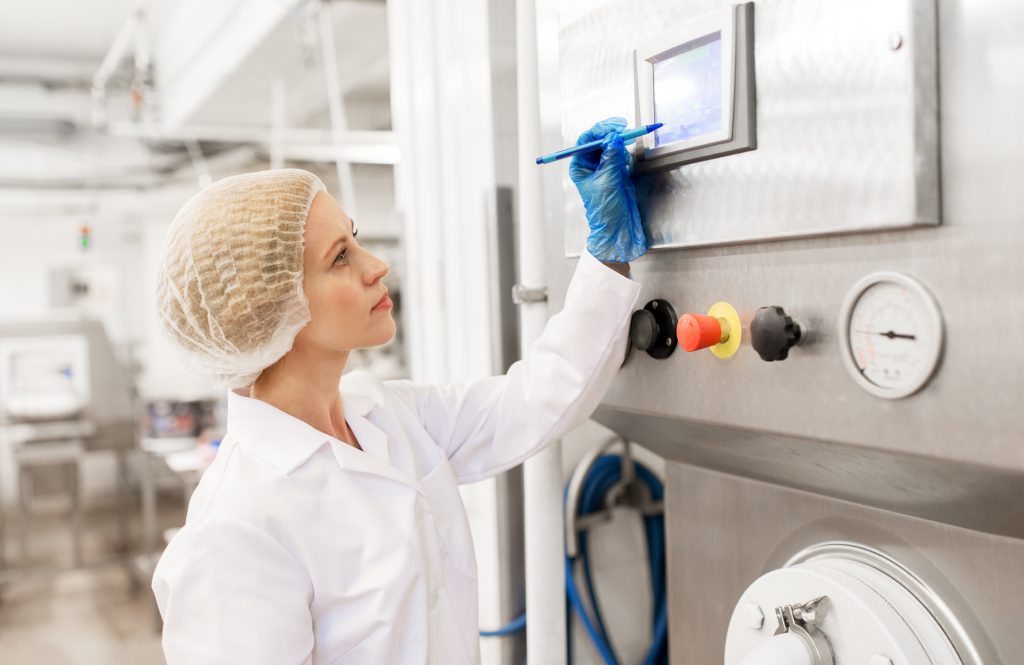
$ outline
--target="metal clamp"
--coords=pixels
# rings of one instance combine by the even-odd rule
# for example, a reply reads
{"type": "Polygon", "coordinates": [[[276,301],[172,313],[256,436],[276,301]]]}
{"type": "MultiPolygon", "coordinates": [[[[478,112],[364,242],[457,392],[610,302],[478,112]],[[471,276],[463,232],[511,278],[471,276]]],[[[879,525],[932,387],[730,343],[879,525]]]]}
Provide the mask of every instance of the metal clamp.
{"type": "Polygon", "coordinates": [[[517,306],[525,303],[544,302],[548,300],[547,287],[530,288],[516,283],[512,288],[512,300],[517,306]]]}
{"type": "Polygon", "coordinates": [[[834,665],[834,660],[831,648],[824,634],[819,627],[820,623],[828,613],[830,602],[827,596],[822,596],[800,604],[793,604],[777,607],[775,611],[778,625],[774,635],[780,635],[788,632],[798,636],[802,639],[812,654],[816,665],[834,665]]]}

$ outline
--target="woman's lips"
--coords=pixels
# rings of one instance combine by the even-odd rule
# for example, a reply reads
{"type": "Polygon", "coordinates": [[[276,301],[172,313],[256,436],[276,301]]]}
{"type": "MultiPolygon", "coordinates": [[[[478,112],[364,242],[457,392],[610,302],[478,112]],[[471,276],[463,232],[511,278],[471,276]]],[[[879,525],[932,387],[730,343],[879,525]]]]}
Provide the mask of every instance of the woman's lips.
{"type": "Polygon", "coordinates": [[[381,299],[372,309],[372,311],[383,309],[392,309],[393,304],[390,298],[386,292],[381,299]]]}

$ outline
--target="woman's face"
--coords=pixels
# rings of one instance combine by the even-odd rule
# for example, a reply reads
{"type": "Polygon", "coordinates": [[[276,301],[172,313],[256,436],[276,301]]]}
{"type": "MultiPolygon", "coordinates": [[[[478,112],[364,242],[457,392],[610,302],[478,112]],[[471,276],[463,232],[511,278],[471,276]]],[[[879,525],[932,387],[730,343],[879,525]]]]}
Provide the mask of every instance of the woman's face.
{"type": "Polygon", "coordinates": [[[358,231],[349,217],[328,193],[321,191],[315,197],[306,221],[304,235],[304,292],[309,302],[311,320],[297,335],[295,346],[310,344],[332,351],[342,351],[382,345],[392,339],[396,330],[391,304],[383,278],[389,273],[389,266],[357,243],[354,236],[358,231]]]}

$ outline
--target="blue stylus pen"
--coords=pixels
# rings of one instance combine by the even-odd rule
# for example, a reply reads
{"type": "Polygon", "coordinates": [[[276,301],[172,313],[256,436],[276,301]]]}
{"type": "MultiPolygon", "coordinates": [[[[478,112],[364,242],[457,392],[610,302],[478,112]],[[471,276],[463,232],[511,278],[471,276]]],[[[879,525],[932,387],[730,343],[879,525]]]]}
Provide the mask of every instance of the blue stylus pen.
{"type": "MultiPolygon", "coordinates": [[[[536,158],[536,164],[547,164],[563,158],[578,154],[602,149],[603,140],[597,140],[588,143],[561,150],[550,154],[536,158]]],[[[663,123],[654,123],[638,128],[623,132],[619,135],[626,141],[630,141],[647,134],[653,132],[663,126],[663,123]]]]}

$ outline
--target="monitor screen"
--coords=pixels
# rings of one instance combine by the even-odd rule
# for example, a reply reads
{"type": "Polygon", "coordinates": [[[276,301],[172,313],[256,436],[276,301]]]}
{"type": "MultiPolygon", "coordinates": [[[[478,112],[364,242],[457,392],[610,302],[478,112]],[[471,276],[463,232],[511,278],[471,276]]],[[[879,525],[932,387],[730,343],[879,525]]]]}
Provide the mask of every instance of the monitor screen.
{"type": "Polygon", "coordinates": [[[76,374],[88,371],[83,365],[87,358],[87,350],[82,339],[75,337],[59,338],[42,339],[37,346],[24,345],[19,348],[4,348],[6,374],[3,379],[10,394],[27,393],[37,394],[54,393],[74,393],[76,389],[76,374]],[[63,341],[71,342],[67,344],[59,344],[63,341]]]}
{"type": "Polygon", "coordinates": [[[664,123],[664,127],[655,133],[655,145],[660,146],[694,138],[720,131],[722,127],[722,44],[720,32],[715,32],[683,45],[682,51],[653,63],[654,81],[654,121],[664,123]]]}

